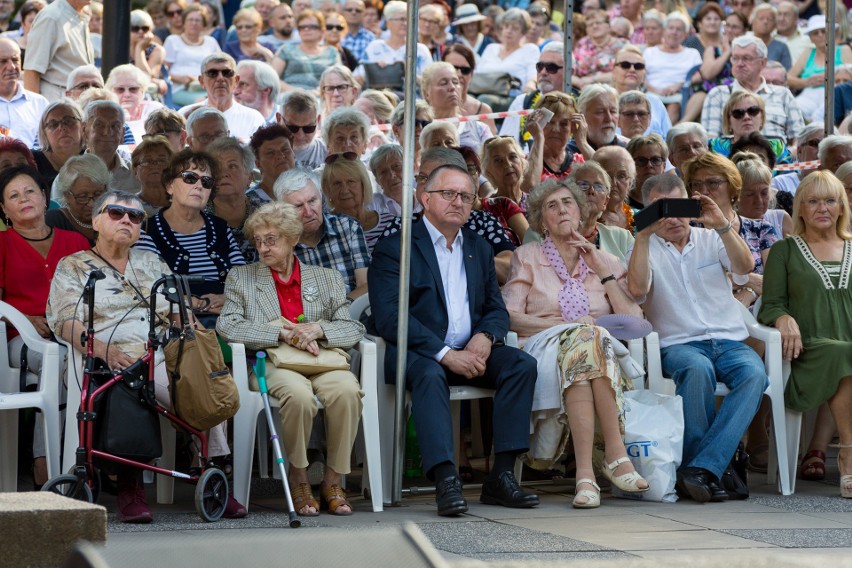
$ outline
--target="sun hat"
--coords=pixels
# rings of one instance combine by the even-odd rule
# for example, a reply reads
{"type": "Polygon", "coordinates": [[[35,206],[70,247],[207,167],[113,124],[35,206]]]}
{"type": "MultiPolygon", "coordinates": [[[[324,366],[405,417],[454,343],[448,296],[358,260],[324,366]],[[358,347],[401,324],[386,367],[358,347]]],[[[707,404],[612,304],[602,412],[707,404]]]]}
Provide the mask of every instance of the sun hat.
{"type": "MultiPolygon", "coordinates": [[[[825,15],[813,15],[808,19],[806,29],[802,32],[806,35],[819,30],[825,30],[827,27],[826,19],[825,15]]],[[[835,24],[835,29],[839,29],[839,25],[835,24]]]]}
{"type": "Polygon", "coordinates": [[[472,3],[467,3],[458,7],[455,12],[456,18],[452,23],[454,25],[459,25],[477,22],[485,20],[487,18],[481,14],[477,5],[472,3]]]}

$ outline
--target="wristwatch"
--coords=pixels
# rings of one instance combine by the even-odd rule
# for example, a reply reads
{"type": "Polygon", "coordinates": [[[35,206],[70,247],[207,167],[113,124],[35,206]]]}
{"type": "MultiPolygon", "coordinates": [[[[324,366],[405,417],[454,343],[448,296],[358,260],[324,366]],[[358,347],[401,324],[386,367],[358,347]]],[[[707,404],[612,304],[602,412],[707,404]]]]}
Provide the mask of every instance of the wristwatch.
{"type": "Polygon", "coordinates": [[[479,332],[486,337],[488,339],[489,339],[492,345],[495,343],[495,336],[492,334],[486,331],[479,332]]]}

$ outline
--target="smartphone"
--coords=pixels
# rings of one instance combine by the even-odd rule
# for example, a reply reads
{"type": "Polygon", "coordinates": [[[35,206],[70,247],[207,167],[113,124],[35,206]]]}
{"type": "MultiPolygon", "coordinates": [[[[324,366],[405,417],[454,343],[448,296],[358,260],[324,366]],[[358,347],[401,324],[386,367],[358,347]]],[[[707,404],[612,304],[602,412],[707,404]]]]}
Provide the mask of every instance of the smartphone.
{"type": "Polygon", "coordinates": [[[637,232],[642,230],[659,219],[668,217],[685,218],[695,218],[700,217],[701,213],[700,203],[696,200],[683,198],[670,198],[657,200],[634,215],[635,228],[637,232]]]}

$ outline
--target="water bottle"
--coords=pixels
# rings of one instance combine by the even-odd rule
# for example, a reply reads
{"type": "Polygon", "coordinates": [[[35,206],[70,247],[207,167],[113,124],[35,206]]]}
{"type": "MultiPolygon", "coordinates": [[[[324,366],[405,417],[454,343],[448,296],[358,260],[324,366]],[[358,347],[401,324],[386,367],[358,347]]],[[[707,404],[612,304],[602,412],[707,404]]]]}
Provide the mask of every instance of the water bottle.
{"type": "Polygon", "coordinates": [[[406,425],[404,475],[407,478],[418,478],[422,477],[422,462],[414,422],[413,415],[410,414],[406,425]]]}

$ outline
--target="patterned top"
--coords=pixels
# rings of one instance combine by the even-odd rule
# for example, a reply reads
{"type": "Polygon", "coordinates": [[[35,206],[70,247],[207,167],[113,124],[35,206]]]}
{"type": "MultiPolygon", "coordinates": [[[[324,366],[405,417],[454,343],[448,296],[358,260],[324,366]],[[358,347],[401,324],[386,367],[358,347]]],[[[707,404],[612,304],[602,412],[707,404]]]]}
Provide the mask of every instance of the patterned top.
{"type": "MultiPolygon", "coordinates": [[[[773,149],[776,159],[776,164],[789,164],[794,162],[793,157],[786,144],[785,140],[774,137],[768,137],[767,139],[773,149]]],[[[729,157],[731,148],[733,141],[733,137],[727,136],[726,137],[712,138],[708,141],[708,146],[711,151],[725,157],[729,157]]]]}
{"type": "MultiPolygon", "coordinates": [[[[246,192],[246,197],[247,201],[245,213],[239,227],[230,227],[232,234],[242,253],[246,263],[252,263],[259,260],[259,255],[253,243],[247,240],[244,233],[244,226],[247,219],[255,210],[269,201],[268,197],[265,192],[259,187],[255,190],[250,190],[246,192]]],[[[215,209],[212,199],[203,210],[210,215],[215,215],[215,209]]]]}
{"type": "MultiPolygon", "coordinates": [[[[801,110],[789,89],[785,87],[769,85],[764,80],[756,92],[764,100],[766,111],[766,121],[761,133],[768,137],[773,136],[788,140],[798,137],[804,126],[804,121],[801,110]]],[[[744,88],[735,80],[731,85],[724,85],[713,88],[708,94],[704,102],[701,117],[701,122],[710,137],[718,137],[722,135],[722,110],[733,92],[744,88]]]]}
{"type": "Polygon", "coordinates": [[[304,264],[319,266],[339,271],[343,277],[347,294],[356,288],[355,270],[363,268],[367,268],[370,263],[370,254],[361,225],[357,220],[344,215],[324,214],[323,235],[315,247],[311,247],[299,242],[295,248],[295,252],[300,261],[304,264]]]}
{"type": "Polygon", "coordinates": [[[341,41],[341,45],[345,48],[349,49],[359,62],[364,58],[367,46],[377,38],[373,33],[362,26],[356,34],[348,33],[341,41]]]}
{"type": "Polygon", "coordinates": [[[740,234],[746,242],[752,254],[755,264],[754,273],[759,274],[763,273],[764,264],[761,254],[764,250],[768,250],[773,244],[782,238],[773,225],[765,220],[739,217],[740,225],[740,234]]]}
{"type": "Polygon", "coordinates": [[[375,227],[363,233],[367,244],[368,249],[371,255],[376,244],[383,238],[401,230],[401,217],[388,213],[378,213],[379,219],[375,227]]]}
{"type": "Polygon", "coordinates": [[[505,197],[493,197],[482,199],[482,209],[497,218],[508,236],[516,247],[522,245],[519,236],[510,228],[508,220],[517,214],[523,214],[523,210],[513,201],[505,197]]]}
{"type": "Polygon", "coordinates": [[[597,73],[608,73],[612,71],[615,63],[616,54],[620,49],[626,45],[624,40],[616,38],[612,38],[607,45],[601,48],[596,45],[588,35],[580,39],[577,43],[574,49],[573,54],[575,61],[574,68],[574,73],[579,77],[585,77],[597,73]]]}
{"type": "Polygon", "coordinates": [[[299,44],[284,44],[274,55],[286,63],[286,67],[280,79],[292,86],[309,90],[314,90],[318,88],[321,75],[326,68],[341,63],[340,54],[334,47],[326,46],[319,55],[309,55],[300,49],[299,44]]]}

